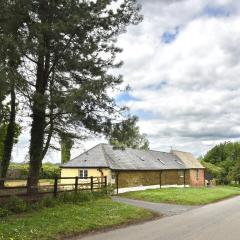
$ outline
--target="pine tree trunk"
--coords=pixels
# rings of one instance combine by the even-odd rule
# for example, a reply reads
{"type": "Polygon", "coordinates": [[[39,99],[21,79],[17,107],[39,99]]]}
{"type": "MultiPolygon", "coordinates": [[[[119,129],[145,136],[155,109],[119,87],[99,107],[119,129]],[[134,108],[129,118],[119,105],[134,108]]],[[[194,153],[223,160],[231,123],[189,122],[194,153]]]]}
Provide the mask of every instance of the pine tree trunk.
{"type": "Polygon", "coordinates": [[[30,166],[28,180],[28,193],[32,193],[37,192],[37,188],[39,175],[42,163],[43,149],[44,140],[45,118],[46,103],[44,94],[45,94],[47,83],[47,79],[44,67],[44,55],[39,54],[39,59],[37,69],[36,89],[35,94],[33,99],[32,118],[31,138],[30,143],[30,166]]]}
{"type": "Polygon", "coordinates": [[[29,193],[32,193],[37,192],[37,188],[39,175],[42,163],[43,146],[44,140],[44,135],[45,115],[45,111],[41,111],[36,107],[36,103],[34,103],[35,107],[33,107],[33,118],[31,132],[30,153],[30,165],[28,183],[29,188],[28,189],[29,193]]]}
{"type": "Polygon", "coordinates": [[[37,68],[36,87],[35,94],[33,98],[32,117],[31,139],[30,142],[30,166],[28,180],[28,193],[30,194],[34,193],[38,191],[38,181],[43,158],[43,149],[45,132],[46,110],[46,105],[45,92],[48,84],[49,72],[50,57],[49,48],[49,40],[44,37],[43,40],[43,44],[39,46],[38,61],[37,68]],[[43,45],[44,46],[45,51],[42,50],[43,45]]]}
{"type": "MultiPolygon", "coordinates": [[[[9,122],[7,127],[7,131],[6,136],[4,142],[3,156],[0,167],[0,178],[4,178],[6,177],[8,168],[10,163],[12,151],[14,143],[15,128],[16,108],[16,104],[15,85],[15,81],[11,76],[10,83],[11,105],[9,122]]],[[[0,183],[0,187],[4,187],[4,180],[1,180],[0,183]]]]}

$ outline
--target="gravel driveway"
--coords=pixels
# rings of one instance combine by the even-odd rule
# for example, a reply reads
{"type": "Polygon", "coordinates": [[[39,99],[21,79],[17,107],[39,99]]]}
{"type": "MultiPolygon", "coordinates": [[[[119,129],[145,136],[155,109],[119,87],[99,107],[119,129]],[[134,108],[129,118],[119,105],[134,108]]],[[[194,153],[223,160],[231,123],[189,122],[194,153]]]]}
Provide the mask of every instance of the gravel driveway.
{"type": "Polygon", "coordinates": [[[182,213],[199,207],[199,206],[180,205],[163,203],[155,203],[138,200],[135,200],[126,198],[118,197],[112,197],[113,202],[114,201],[128,204],[143,208],[159,213],[160,213],[166,216],[170,216],[177,215],[182,213]]]}

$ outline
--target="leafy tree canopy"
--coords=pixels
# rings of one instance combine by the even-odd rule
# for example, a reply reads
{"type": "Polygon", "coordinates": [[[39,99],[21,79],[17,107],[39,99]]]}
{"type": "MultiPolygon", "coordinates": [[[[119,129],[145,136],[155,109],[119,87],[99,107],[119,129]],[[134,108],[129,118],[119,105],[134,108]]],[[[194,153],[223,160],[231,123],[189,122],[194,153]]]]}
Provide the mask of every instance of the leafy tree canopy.
{"type": "Polygon", "coordinates": [[[240,176],[239,172],[240,168],[240,143],[238,142],[225,142],[217,145],[208,151],[204,157],[203,158],[202,162],[204,166],[208,169],[213,170],[218,176],[219,181],[223,183],[228,183],[232,181],[240,181],[240,176]]]}
{"type": "Polygon", "coordinates": [[[113,145],[116,149],[117,148],[123,149],[127,147],[137,149],[145,149],[145,150],[149,149],[149,142],[147,139],[145,134],[141,134],[139,130],[139,128],[136,124],[137,122],[137,118],[135,117],[131,117],[133,118],[128,118],[128,119],[114,125],[110,131],[109,135],[110,135],[109,139],[109,143],[113,145]]]}

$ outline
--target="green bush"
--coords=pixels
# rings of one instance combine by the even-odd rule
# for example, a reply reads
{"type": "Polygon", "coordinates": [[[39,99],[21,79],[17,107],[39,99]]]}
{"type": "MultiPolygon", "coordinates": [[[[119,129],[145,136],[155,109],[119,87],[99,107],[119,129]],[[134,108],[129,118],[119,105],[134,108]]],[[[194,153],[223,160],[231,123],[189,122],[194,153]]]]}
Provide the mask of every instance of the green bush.
{"type": "Polygon", "coordinates": [[[44,207],[42,203],[42,201],[36,201],[38,202],[30,203],[29,202],[28,209],[29,210],[37,211],[43,208],[44,207]]]}
{"type": "Polygon", "coordinates": [[[27,203],[23,200],[20,198],[16,196],[11,196],[8,201],[5,205],[6,209],[7,209],[12,212],[15,213],[21,213],[27,211],[27,203]]]}
{"type": "Polygon", "coordinates": [[[46,208],[53,207],[58,204],[58,199],[48,196],[48,197],[43,198],[40,202],[41,206],[44,207],[48,207],[46,208]]]}
{"type": "MultiPolygon", "coordinates": [[[[44,163],[42,166],[40,173],[40,178],[48,178],[52,179],[56,177],[56,176],[60,177],[60,173],[61,171],[58,165],[50,163],[44,163]]],[[[29,173],[29,165],[27,164],[25,164],[11,163],[9,167],[9,169],[13,171],[18,169],[19,170],[20,170],[21,177],[27,177],[29,173]]]]}
{"type": "Polygon", "coordinates": [[[64,203],[77,203],[90,201],[94,199],[93,194],[89,192],[76,192],[78,193],[72,192],[66,192],[64,193],[59,196],[59,200],[64,203]]]}
{"type": "Polygon", "coordinates": [[[109,183],[107,187],[107,194],[109,195],[113,195],[116,188],[116,185],[115,184],[111,184],[109,183]]]}
{"type": "Polygon", "coordinates": [[[60,173],[61,171],[58,165],[53,165],[55,164],[46,163],[48,164],[43,164],[42,169],[40,174],[40,178],[48,178],[52,179],[56,177],[60,177],[60,173]]]}
{"type": "Polygon", "coordinates": [[[7,217],[9,214],[9,210],[5,209],[6,208],[1,208],[0,206],[0,218],[3,217],[7,217]]]}
{"type": "Polygon", "coordinates": [[[104,188],[102,191],[94,191],[92,194],[94,199],[103,198],[107,196],[106,191],[104,188]]]}

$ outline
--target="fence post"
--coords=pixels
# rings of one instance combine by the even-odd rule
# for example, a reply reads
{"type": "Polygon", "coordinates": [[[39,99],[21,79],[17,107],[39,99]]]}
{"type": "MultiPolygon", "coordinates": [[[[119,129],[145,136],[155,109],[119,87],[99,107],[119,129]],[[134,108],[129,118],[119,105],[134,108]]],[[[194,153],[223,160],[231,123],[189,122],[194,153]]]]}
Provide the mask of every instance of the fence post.
{"type": "Polygon", "coordinates": [[[104,179],[105,179],[104,184],[105,182],[105,189],[107,186],[107,176],[105,176],[104,179]]]}
{"type": "Polygon", "coordinates": [[[30,195],[30,177],[28,177],[27,180],[27,194],[30,195]]]}
{"type": "Polygon", "coordinates": [[[91,192],[93,192],[93,176],[91,176],[91,192]]]}
{"type": "Polygon", "coordinates": [[[79,191],[78,190],[78,177],[76,175],[75,180],[75,192],[79,191]]]}
{"type": "Polygon", "coordinates": [[[54,180],[54,197],[57,197],[58,185],[58,177],[55,177],[54,180]]]}
{"type": "Polygon", "coordinates": [[[162,186],[162,176],[161,178],[162,174],[162,171],[160,171],[159,175],[159,179],[160,189],[162,186]]]}

